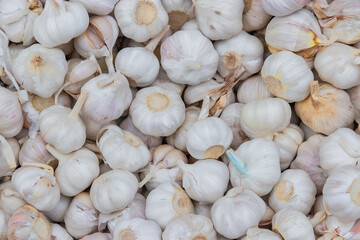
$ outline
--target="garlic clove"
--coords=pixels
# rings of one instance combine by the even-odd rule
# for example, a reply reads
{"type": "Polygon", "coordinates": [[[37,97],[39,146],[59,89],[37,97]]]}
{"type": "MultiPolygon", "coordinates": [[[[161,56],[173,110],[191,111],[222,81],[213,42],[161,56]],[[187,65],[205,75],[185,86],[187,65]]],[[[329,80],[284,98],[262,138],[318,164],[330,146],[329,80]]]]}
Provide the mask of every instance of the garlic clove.
{"type": "Polygon", "coordinates": [[[4,137],[0,135],[0,177],[6,176],[8,175],[12,175],[13,170],[14,171],[18,164],[16,161],[13,151],[9,143],[4,137]]]}

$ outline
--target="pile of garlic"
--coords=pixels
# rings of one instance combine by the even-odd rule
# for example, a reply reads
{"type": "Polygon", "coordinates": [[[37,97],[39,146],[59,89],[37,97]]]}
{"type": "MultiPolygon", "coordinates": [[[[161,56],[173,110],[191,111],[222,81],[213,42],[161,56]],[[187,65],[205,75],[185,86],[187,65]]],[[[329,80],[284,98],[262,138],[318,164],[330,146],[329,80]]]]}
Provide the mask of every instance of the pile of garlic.
{"type": "Polygon", "coordinates": [[[0,239],[17,240],[323,240],[357,240],[360,236],[360,0],[40,0],[0,0],[0,239]]]}

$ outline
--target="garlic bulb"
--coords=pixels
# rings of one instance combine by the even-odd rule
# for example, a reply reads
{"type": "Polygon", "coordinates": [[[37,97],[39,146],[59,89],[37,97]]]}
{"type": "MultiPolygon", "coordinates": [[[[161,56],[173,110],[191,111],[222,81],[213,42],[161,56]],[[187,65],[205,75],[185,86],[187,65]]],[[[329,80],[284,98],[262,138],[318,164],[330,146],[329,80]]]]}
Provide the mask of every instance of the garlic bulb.
{"type": "Polygon", "coordinates": [[[107,233],[103,233],[98,232],[88,235],[85,236],[80,239],[81,240],[111,240],[111,234],[107,233]]]}
{"type": "Polygon", "coordinates": [[[336,217],[345,222],[356,221],[354,220],[358,219],[360,209],[359,204],[359,188],[358,190],[360,175],[360,169],[355,166],[343,166],[332,172],[326,181],[323,191],[323,195],[324,201],[329,212],[336,217]]]}
{"type": "Polygon", "coordinates": [[[186,86],[185,84],[179,84],[172,81],[170,79],[167,75],[165,71],[161,66],[159,72],[159,73],[155,80],[150,86],[153,87],[161,87],[169,90],[173,90],[177,92],[178,92],[181,96],[186,86]]]}
{"type": "Polygon", "coordinates": [[[169,20],[169,26],[170,24],[172,30],[175,31],[180,30],[183,25],[190,19],[194,17],[194,9],[193,4],[191,0],[162,0],[162,4],[165,10],[168,14],[169,20]]]}
{"type": "Polygon", "coordinates": [[[289,102],[296,102],[304,100],[308,96],[310,92],[310,88],[309,86],[312,81],[314,81],[314,76],[311,70],[308,66],[303,58],[289,51],[281,51],[268,57],[265,61],[261,71],[261,75],[266,85],[272,94],[289,102]]]}
{"type": "Polygon", "coordinates": [[[17,209],[11,217],[8,222],[8,227],[7,238],[10,240],[28,240],[33,239],[46,240],[51,239],[51,225],[42,213],[37,210],[37,209],[30,205],[24,205],[17,209]]]}
{"type": "Polygon", "coordinates": [[[23,166],[24,162],[29,162],[42,163],[46,164],[49,160],[53,158],[50,153],[49,153],[45,147],[46,143],[45,142],[40,134],[39,134],[34,138],[29,138],[23,143],[19,153],[19,162],[21,166],[23,166]]]}
{"type": "Polygon", "coordinates": [[[249,137],[254,138],[260,137],[265,138],[272,139],[275,134],[285,129],[289,125],[291,116],[291,110],[290,106],[287,102],[282,99],[278,98],[267,98],[250,102],[246,104],[243,108],[241,118],[241,126],[243,130],[249,137]]]}
{"type": "Polygon", "coordinates": [[[230,146],[233,148],[237,148],[238,147],[244,142],[248,140],[248,138],[242,129],[240,121],[241,121],[241,115],[244,104],[240,103],[233,103],[231,104],[225,108],[220,117],[228,126],[231,130],[233,134],[233,140],[230,146]]]}
{"type": "Polygon", "coordinates": [[[358,124],[360,121],[360,100],[359,102],[360,94],[360,85],[357,86],[347,90],[348,95],[349,94],[351,102],[353,105],[355,109],[356,121],[358,124]]]}
{"type": "Polygon", "coordinates": [[[279,148],[280,152],[280,164],[281,170],[284,170],[288,168],[295,157],[296,156],[299,145],[303,142],[304,136],[303,132],[300,127],[295,124],[291,124],[281,132],[275,134],[273,140],[279,148]]]}
{"type": "Polygon", "coordinates": [[[190,213],[194,213],[194,209],[192,203],[190,199],[185,192],[181,187],[174,183],[164,183],[159,186],[150,192],[146,200],[146,208],[145,213],[147,219],[152,220],[158,223],[163,230],[173,217],[175,217],[190,213]]]}
{"type": "Polygon", "coordinates": [[[199,30],[199,28],[197,24],[196,19],[193,19],[188,21],[182,26],[181,30],[199,30]]]}
{"type": "Polygon", "coordinates": [[[245,7],[244,5],[243,18],[243,30],[247,32],[251,32],[257,30],[263,29],[268,23],[270,21],[271,17],[264,9],[262,5],[262,0],[250,0],[248,1],[244,1],[245,7]]]}
{"type": "Polygon", "coordinates": [[[240,103],[244,103],[244,104],[252,101],[257,100],[274,97],[273,96],[269,89],[260,75],[256,75],[249,78],[244,81],[242,81],[237,90],[237,99],[240,103]]]}
{"type": "Polygon", "coordinates": [[[89,17],[87,12],[85,8],[79,3],[71,2],[60,0],[48,0],[46,5],[40,16],[35,19],[33,29],[35,38],[38,42],[44,46],[49,47],[54,47],[68,42],[72,39],[78,36],[84,32],[87,28],[89,23],[89,17]]]}
{"type": "Polygon", "coordinates": [[[211,158],[216,159],[220,157],[230,145],[233,139],[233,135],[231,130],[222,119],[214,117],[210,117],[198,121],[193,124],[188,131],[186,135],[186,146],[188,151],[192,157],[199,159],[204,159],[211,158]]]}
{"type": "Polygon", "coordinates": [[[39,119],[39,123],[40,131],[44,141],[52,145],[60,152],[66,154],[81,148],[85,142],[86,137],[86,133],[85,126],[82,120],[79,115],[79,111],[80,111],[87,97],[87,92],[83,91],[77,101],[75,105],[72,109],[58,105],[54,105],[44,110],[40,114],[39,119]]]}
{"type": "Polygon", "coordinates": [[[6,239],[7,232],[8,228],[7,230],[8,217],[7,217],[5,212],[1,209],[0,210],[0,238],[2,239],[6,239]]]}
{"type": "Polygon", "coordinates": [[[168,136],[174,133],[181,125],[184,121],[185,117],[185,106],[180,96],[175,91],[163,89],[158,87],[150,87],[139,90],[130,107],[130,115],[134,125],[137,128],[144,134],[154,136],[168,136]]]}
{"type": "Polygon", "coordinates": [[[82,110],[82,114],[86,117],[90,118],[96,122],[105,124],[120,117],[123,113],[130,105],[132,98],[132,94],[127,80],[122,74],[115,72],[117,73],[106,74],[102,74],[92,79],[82,86],[81,91],[85,91],[89,94],[85,102],[82,110]]]}
{"type": "Polygon", "coordinates": [[[251,35],[244,31],[242,31],[238,34],[228,39],[216,42],[214,46],[219,55],[220,59],[218,67],[218,71],[222,77],[234,72],[236,68],[243,66],[246,70],[245,74],[239,79],[243,80],[256,73],[259,72],[263,63],[263,57],[264,49],[262,44],[260,40],[255,36],[251,35]]]}
{"type": "Polygon", "coordinates": [[[297,240],[302,239],[311,240],[315,240],[315,237],[312,225],[305,215],[299,211],[292,208],[286,208],[277,212],[274,216],[272,222],[272,230],[278,233],[286,240],[297,240]]]}
{"type": "Polygon", "coordinates": [[[14,154],[10,145],[6,139],[2,136],[0,134],[0,177],[6,176],[7,175],[11,175],[13,171],[14,171],[18,164],[16,161],[14,154]]]}
{"type": "Polygon", "coordinates": [[[21,167],[14,172],[12,178],[12,183],[17,192],[23,197],[25,201],[32,205],[41,211],[49,211],[56,207],[60,199],[60,192],[59,187],[53,174],[53,170],[50,166],[42,164],[31,164],[35,166],[21,167]]]}
{"type": "Polygon", "coordinates": [[[267,229],[264,229],[256,227],[252,227],[247,230],[246,235],[245,237],[241,238],[241,240],[282,240],[282,238],[277,234],[267,229]]]}
{"type": "Polygon", "coordinates": [[[0,87],[0,123],[1,121],[0,130],[0,134],[5,137],[13,137],[17,135],[21,130],[23,126],[24,121],[21,106],[15,93],[3,87],[0,87]]]}
{"type": "Polygon", "coordinates": [[[64,228],[57,224],[51,224],[51,239],[54,240],[73,240],[73,239],[69,234],[64,228]]]}
{"type": "Polygon", "coordinates": [[[104,162],[109,165],[113,169],[121,169],[126,170],[131,172],[135,172],[142,168],[146,166],[151,159],[151,156],[149,151],[145,144],[135,135],[130,132],[125,131],[114,125],[108,125],[101,129],[98,136],[97,143],[101,153],[104,158],[104,162]]]}
{"type": "Polygon", "coordinates": [[[107,214],[124,209],[128,205],[129,205],[134,198],[138,188],[138,181],[136,177],[131,173],[127,171],[121,170],[112,170],[101,175],[93,182],[91,187],[90,192],[91,199],[95,207],[99,212],[107,214]]]}
{"type": "Polygon", "coordinates": [[[229,180],[229,172],[226,165],[218,160],[210,159],[198,161],[192,164],[186,164],[182,161],[179,161],[178,164],[183,174],[182,180],[184,189],[189,197],[194,200],[198,201],[202,203],[214,203],[218,199],[222,197],[227,189],[228,184],[229,180]]]}
{"type": "Polygon", "coordinates": [[[160,0],[151,0],[147,1],[139,0],[120,0],[116,5],[114,10],[114,14],[119,25],[122,33],[128,38],[130,38],[138,42],[144,42],[158,35],[167,24],[169,19],[167,13],[162,5],[160,0]]]}
{"type": "MultiPolygon", "coordinates": [[[[324,48],[316,55],[315,59],[314,66],[321,80],[329,83],[338,88],[343,89],[348,89],[352,87],[356,86],[360,84],[360,50],[350,46],[340,43],[336,43],[324,48]]],[[[360,10],[360,4],[359,7],[360,10]]]]}
{"type": "Polygon", "coordinates": [[[244,235],[250,227],[258,225],[260,221],[263,217],[265,213],[266,209],[266,205],[264,201],[258,196],[253,192],[242,187],[236,187],[229,190],[225,196],[219,199],[214,203],[212,207],[211,212],[212,221],[217,232],[222,235],[226,237],[231,239],[238,238],[244,235]]]}
{"type": "Polygon", "coordinates": [[[216,239],[216,232],[210,219],[207,217],[201,215],[189,214],[179,216],[172,219],[167,225],[162,235],[162,240],[183,239],[197,239],[212,240],[216,239]]]}
{"type": "Polygon", "coordinates": [[[212,40],[227,39],[240,33],[243,27],[242,18],[242,14],[244,9],[244,5],[243,1],[231,0],[226,0],[219,2],[210,1],[202,0],[192,0],[195,8],[196,20],[199,28],[202,33],[207,37],[212,40]]]}
{"type": "Polygon", "coordinates": [[[99,218],[99,223],[98,227],[100,231],[104,230],[107,227],[112,234],[117,224],[118,223],[122,221],[137,218],[145,219],[145,213],[146,201],[143,195],[136,193],[134,200],[124,209],[110,214],[106,214],[100,213],[99,218]]]}
{"type": "Polygon", "coordinates": [[[219,57],[211,41],[198,31],[188,31],[179,31],[167,38],[165,40],[161,45],[161,64],[170,79],[174,82],[184,84],[195,85],[211,79],[215,75],[219,60],[219,57]]]}
{"type": "Polygon", "coordinates": [[[64,222],[64,217],[66,212],[69,207],[71,202],[71,198],[63,195],[61,195],[58,203],[55,208],[54,208],[50,211],[44,212],[45,215],[53,221],[56,222],[64,222]]]}
{"type": "Polygon", "coordinates": [[[98,212],[91,201],[89,193],[83,192],[73,198],[70,205],[65,214],[64,220],[66,228],[69,234],[75,238],[80,238],[86,235],[91,233],[96,232],[98,223],[98,217],[99,213],[98,212]]]}
{"type": "MultiPolygon", "coordinates": [[[[301,144],[298,149],[296,158],[291,164],[291,169],[301,169],[307,172],[314,183],[317,189],[317,194],[321,193],[327,177],[326,176],[323,169],[320,166],[320,161],[319,150],[322,140],[323,142],[324,136],[317,134],[312,136],[306,141],[301,144]]],[[[331,147],[326,150],[331,150],[331,147]]]]}
{"type": "Polygon", "coordinates": [[[277,212],[282,209],[289,207],[293,208],[305,214],[309,213],[313,204],[315,203],[316,188],[309,175],[304,170],[300,169],[289,169],[282,172],[279,182],[276,184],[271,192],[269,199],[269,204],[272,209],[277,212]]]}
{"type": "Polygon", "coordinates": [[[309,97],[302,101],[295,104],[295,109],[297,114],[304,123],[314,131],[328,135],[335,131],[336,129],[350,125],[355,120],[355,111],[348,94],[344,91],[336,88],[328,84],[319,84],[316,80],[310,84],[311,92],[309,97]]]}
{"type": "Polygon", "coordinates": [[[258,138],[243,143],[236,151],[228,150],[226,154],[230,161],[229,166],[231,186],[238,187],[242,186],[246,189],[253,190],[258,196],[263,196],[269,193],[273,187],[278,182],[281,173],[280,169],[279,154],[279,150],[275,143],[269,140],[258,138]]]}
{"type": "Polygon", "coordinates": [[[289,15],[301,9],[312,0],[262,0],[262,4],[265,11],[269,14],[273,16],[284,16],[289,15]]]}
{"type": "Polygon", "coordinates": [[[86,8],[87,12],[92,14],[99,15],[105,15],[109,14],[113,11],[115,4],[120,0],[104,0],[100,1],[94,0],[71,0],[71,2],[76,2],[80,3],[86,8]]]}
{"type": "Polygon", "coordinates": [[[144,240],[148,239],[157,240],[162,240],[161,236],[162,232],[160,227],[156,222],[139,218],[133,218],[135,219],[124,220],[118,223],[114,229],[113,232],[113,239],[129,239],[144,240]]]}
{"type": "Polygon", "coordinates": [[[15,189],[11,181],[3,182],[0,186],[0,205],[6,215],[10,216],[13,215],[17,208],[26,204],[25,200],[23,198],[15,189]]]}
{"type": "MultiPolygon", "coordinates": [[[[269,46],[271,51],[287,50],[289,51],[296,52],[309,49],[316,46],[326,45],[328,41],[326,37],[322,34],[321,29],[317,20],[313,14],[308,10],[302,9],[298,11],[287,16],[281,17],[276,17],[271,20],[266,29],[265,38],[266,42],[269,46]]],[[[282,3],[286,1],[281,0],[282,3]]],[[[291,0],[291,2],[296,2],[293,0],[291,0]]],[[[263,0],[264,2],[269,0],[263,0]]],[[[275,4],[275,0],[271,0],[274,2],[275,4]]]]}

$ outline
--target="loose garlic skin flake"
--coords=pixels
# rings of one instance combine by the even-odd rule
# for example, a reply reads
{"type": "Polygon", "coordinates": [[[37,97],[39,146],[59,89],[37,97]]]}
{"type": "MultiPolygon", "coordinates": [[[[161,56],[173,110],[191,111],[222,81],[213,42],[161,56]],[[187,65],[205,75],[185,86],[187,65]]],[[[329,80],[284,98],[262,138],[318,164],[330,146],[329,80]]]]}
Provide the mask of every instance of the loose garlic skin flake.
{"type": "Polygon", "coordinates": [[[265,214],[266,209],[266,205],[264,201],[258,196],[250,190],[245,189],[241,187],[236,187],[229,190],[225,196],[219,199],[214,203],[212,207],[211,212],[212,221],[217,232],[222,235],[228,238],[233,239],[238,238],[244,235],[249,228],[258,225],[260,221],[265,214]]]}
{"type": "Polygon", "coordinates": [[[162,240],[184,239],[203,240],[213,240],[217,239],[216,236],[216,232],[213,227],[211,220],[207,217],[199,215],[191,214],[187,214],[177,217],[173,218],[168,224],[165,229],[162,235],[162,240]]]}
{"type": "Polygon", "coordinates": [[[71,2],[60,0],[49,0],[45,6],[44,10],[40,16],[35,19],[33,30],[35,39],[44,46],[49,47],[54,47],[68,42],[72,39],[78,36],[84,32],[87,28],[89,23],[89,17],[85,7],[79,3],[71,2]]]}
{"type": "Polygon", "coordinates": [[[161,240],[162,238],[161,237],[162,231],[160,227],[156,222],[139,218],[135,218],[133,219],[123,220],[117,224],[113,231],[113,239],[117,239],[122,240],[120,239],[129,240],[149,240],[147,239],[156,240],[161,240]]]}
{"type": "Polygon", "coordinates": [[[289,169],[284,171],[281,175],[279,182],[275,185],[270,195],[269,200],[269,204],[272,209],[277,212],[282,209],[289,207],[293,208],[305,214],[309,213],[313,204],[315,203],[316,188],[314,184],[308,174],[304,170],[298,169],[289,169]]]}
{"type": "Polygon", "coordinates": [[[230,162],[228,166],[230,171],[230,179],[232,187],[238,187],[242,186],[246,189],[254,191],[257,195],[262,196],[268,194],[280,178],[281,171],[280,170],[280,157],[279,150],[275,143],[269,140],[258,138],[241,144],[240,146],[235,152],[231,151],[227,151],[227,155],[230,160],[230,162]]]}
{"type": "Polygon", "coordinates": [[[243,1],[231,0],[224,0],[220,2],[211,1],[203,0],[193,0],[193,2],[195,9],[196,20],[199,28],[202,33],[211,40],[216,40],[227,39],[235,35],[239,34],[243,27],[242,18],[242,14],[244,9],[244,5],[243,1]]]}
{"type": "Polygon", "coordinates": [[[77,2],[82,4],[86,9],[88,13],[91,13],[97,15],[105,15],[109,14],[113,11],[115,4],[120,0],[104,0],[100,1],[94,0],[71,0],[71,2],[77,2]]]}
{"type": "Polygon", "coordinates": [[[138,42],[144,42],[158,35],[167,24],[169,19],[167,13],[162,5],[160,0],[120,0],[116,5],[114,11],[115,16],[122,33],[127,37],[132,39],[138,42]]]}
{"type": "Polygon", "coordinates": [[[0,128],[0,133],[3,137],[7,137],[7,138],[16,136],[21,130],[23,126],[24,120],[20,104],[18,99],[15,93],[3,87],[0,87],[0,123],[1,121],[0,128]]]}
{"type": "Polygon", "coordinates": [[[219,158],[226,150],[231,144],[233,139],[233,135],[231,130],[222,119],[214,117],[210,117],[198,121],[193,124],[188,131],[186,135],[186,145],[187,149],[191,156],[197,159],[206,159],[210,158],[215,159],[219,158]]]}
{"type": "Polygon", "coordinates": [[[129,132],[125,131],[114,125],[108,125],[100,130],[97,141],[97,145],[104,158],[104,162],[108,165],[113,169],[121,169],[126,170],[131,172],[135,172],[144,167],[148,164],[151,159],[150,153],[148,149],[139,137],[129,132]]]}
{"type": "Polygon", "coordinates": [[[302,9],[305,5],[309,3],[311,0],[262,0],[262,4],[265,11],[269,14],[273,16],[284,16],[289,15],[293,13],[298,10],[302,9]]]}
{"type": "Polygon", "coordinates": [[[241,82],[241,83],[237,90],[237,100],[241,103],[245,104],[252,101],[257,100],[274,97],[273,96],[269,89],[260,75],[256,75],[249,78],[241,82]]]}
{"type": "Polygon", "coordinates": [[[173,134],[181,125],[185,119],[185,106],[179,94],[171,90],[167,90],[157,87],[147,87],[149,88],[144,88],[138,91],[137,94],[130,107],[130,115],[134,125],[137,128],[144,134],[152,136],[168,136],[173,134]]]}
{"type": "Polygon", "coordinates": [[[295,54],[289,51],[281,51],[268,57],[265,61],[263,66],[261,70],[261,75],[266,85],[272,94],[289,102],[296,102],[304,100],[308,96],[310,92],[310,88],[309,86],[312,81],[314,81],[314,76],[311,70],[308,66],[306,62],[302,57],[295,54]]]}

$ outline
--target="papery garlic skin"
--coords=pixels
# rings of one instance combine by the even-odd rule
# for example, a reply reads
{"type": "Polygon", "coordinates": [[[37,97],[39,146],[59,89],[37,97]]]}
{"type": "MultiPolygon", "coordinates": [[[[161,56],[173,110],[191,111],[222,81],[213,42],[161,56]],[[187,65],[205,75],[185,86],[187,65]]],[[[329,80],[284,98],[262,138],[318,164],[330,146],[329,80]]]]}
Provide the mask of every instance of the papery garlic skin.
{"type": "Polygon", "coordinates": [[[303,58],[289,51],[282,51],[268,57],[265,61],[263,66],[261,70],[261,74],[262,78],[272,94],[289,102],[296,102],[304,100],[308,96],[310,92],[310,88],[309,86],[312,81],[314,81],[314,76],[311,70],[308,66],[303,58]]]}
{"type": "Polygon", "coordinates": [[[335,43],[319,51],[315,58],[314,66],[319,75],[321,80],[329,83],[338,88],[343,89],[348,89],[352,87],[356,86],[360,84],[360,50],[350,46],[340,43],[335,43]]]}
{"type": "Polygon", "coordinates": [[[147,219],[152,220],[158,223],[163,230],[166,226],[173,217],[180,216],[185,214],[194,213],[193,205],[190,199],[185,192],[181,187],[174,183],[163,183],[155,189],[150,192],[146,200],[146,208],[145,213],[147,219]]]}
{"type": "Polygon", "coordinates": [[[312,0],[279,0],[262,0],[262,4],[265,11],[269,14],[273,16],[284,16],[289,15],[301,9],[312,0]]]}
{"type": "Polygon", "coordinates": [[[114,125],[110,125],[105,127],[101,129],[98,136],[97,145],[104,158],[104,162],[109,165],[113,169],[121,169],[126,170],[131,172],[135,172],[140,169],[146,166],[149,162],[151,158],[150,152],[143,142],[135,135],[129,132],[125,131],[114,125]]]}
{"type": "Polygon", "coordinates": [[[49,211],[43,213],[53,221],[56,222],[62,222],[64,221],[64,217],[66,212],[69,207],[71,202],[71,198],[63,195],[61,195],[58,203],[56,206],[56,207],[49,211]]]}
{"type": "Polygon", "coordinates": [[[245,7],[244,5],[243,20],[243,30],[247,32],[251,32],[257,30],[263,29],[267,25],[271,18],[271,17],[264,9],[262,5],[262,0],[252,0],[248,1],[244,1],[245,7]]]}
{"type": "Polygon", "coordinates": [[[309,213],[313,204],[315,203],[316,188],[309,175],[304,170],[300,169],[288,169],[282,173],[278,183],[274,187],[270,195],[269,200],[269,204],[272,209],[277,212],[282,209],[289,207],[293,208],[305,214],[309,213]]]}
{"type": "Polygon", "coordinates": [[[262,138],[258,138],[243,143],[235,152],[228,152],[227,155],[231,160],[228,166],[230,173],[230,179],[232,187],[239,187],[241,186],[247,189],[254,191],[257,195],[262,196],[268,194],[280,178],[281,171],[280,170],[280,153],[278,148],[274,142],[262,138]]]}
{"type": "Polygon", "coordinates": [[[247,230],[246,235],[245,237],[241,238],[241,240],[282,240],[282,238],[277,234],[267,229],[257,228],[259,227],[254,227],[247,230]]]}
{"type": "Polygon", "coordinates": [[[45,147],[46,146],[46,142],[45,142],[40,134],[38,134],[34,139],[30,138],[25,141],[22,146],[19,153],[19,162],[21,166],[25,162],[33,162],[42,163],[46,164],[48,160],[52,159],[52,157],[45,147]]]}
{"type": "Polygon", "coordinates": [[[170,24],[172,30],[176,31],[180,29],[189,19],[194,17],[194,9],[193,4],[191,0],[162,0],[162,4],[169,17],[169,26],[170,24]]]}
{"type": "Polygon", "coordinates": [[[42,211],[49,211],[55,208],[60,199],[60,191],[58,185],[54,176],[49,173],[45,170],[37,167],[21,167],[14,172],[12,178],[12,183],[17,192],[30,204],[31,204],[39,210],[42,211]]]}
{"type": "Polygon", "coordinates": [[[17,208],[26,204],[26,202],[23,198],[15,189],[11,181],[6,181],[8,182],[3,182],[0,186],[0,205],[6,215],[11,216],[15,212],[17,208]]]}
{"type": "Polygon", "coordinates": [[[39,17],[36,18],[33,29],[35,38],[38,42],[47,47],[54,47],[68,42],[72,39],[78,36],[84,32],[87,28],[89,23],[89,17],[85,7],[79,3],[71,2],[60,0],[52,0],[47,2],[44,9],[39,17]]]}
{"type": "Polygon", "coordinates": [[[140,90],[131,104],[130,109],[130,115],[134,125],[137,128],[144,134],[154,136],[168,136],[174,133],[179,126],[184,122],[185,116],[185,106],[180,96],[175,91],[167,90],[157,87],[148,87],[140,90]]]}
{"type": "Polygon", "coordinates": [[[121,170],[112,170],[101,175],[96,179],[94,181],[91,187],[90,192],[91,199],[94,205],[99,212],[107,214],[124,209],[133,200],[138,189],[138,181],[136,177],[131,173],[127,171],[121,170]]]}
{"type": "Polygon", "coordinates": [[[243,66],[246,70],[245,74],[239,79],[243,80],[256,73],[259,72],[263,63],[263,57],[264,49],[262,44],[260,40],[255,36],[251,35],[244,31],[241,31],[239,34],[225,40],[215,42],[214,47],[218,53],[220,58],[218,67],[218,71],[222,77],[234,72],[237,68],[243,66]]]}
{"type": "Polygon", "coordinates": [[[256,75],[249,78],[243,81],[242,81],[237,90],[237,99],[240,103],[244,103],[245,104],[252,101],[257,100],[274,97],[273,96],[269,89],[260,75],[256,75]]]}
{"type": "Polygon", "coordinates": [[[289,104],[285,100],[278,98],[267,98],[264,99],[253,101],[246,104],[245,105],[242,111],[241,120],[241,126],[244,131],[249,137],[254,138],[260,137],[264,138],[273,139],[274,134],[285,129],[289,125],[291,116],[291,109],[289,104]]]}
{"type": "Polygon", "coordinates": [[[51,224],[51,239],[54,240],[73,240],[73,239],[69,234],[64,228],[57,224],[51,224]]]}
{"type": "Polygon", "coordinates": [[[139,0],[120,0],[116,5],[114,11],[115,16],[122,33],[127,37],[132,39],[138,42],[144,42],[158,35],[161,31],[168,23],[169,18],[160,0],[151,0],[147,1],[139,0]]]}
{"type": "Polygon", "coordinates": [[[181,238],[188,239],[203,239],[212,240],[216,239],[216,232],[213,227],[211,220],[207,217],[200,215],[191,214],[187,214],[177,217],[173,218],[167,225],[162,235],[162,240],[183,239],[181,238]]]}
{"type": "Polygon", "coordinates": [[[195,7],[195,11],[196,19],[198,26],[201,32],[207,37],[212,40],[216,40],[227,39],[235,35],[239,34],[243,27],[242,19],[242,15],[244,7],[243,1],[226,0],[219,2],[215,2],[203,0],[194,0],[193,3],[195,7]]]}
{"type": "Polygon", "coordinates": [[[75,238],[80,238],[86,235],[97,231],[98,219],[99,213],[94,206],[90,198],[89,193],[83,192],[74,197],[68,209],[65,214],[64,220],[66,228],[69,234],[75,238]]]}
{"type": "Polygon", "coordinates": [[[170,79],[174,82],[184,84],[195,85],[211,79],[215,75],[219,60],[219,56],[210,40],[208,39],[198,31],[194,30],[195,31],[179,31],[167,38],[165,40],[161,45],[161,64],[170,79]]]}
{"type": "Polygon", "coordinates": [[[204,159],[211,158],[216,159],[220,157],[230,145],[233,139],[233,135],[231,130],[222,119],[214,117],[210,117],[198,121],[193,124],[188,131],[186,135],[186,147],[191,156],[197,159],[204,159]]]}
{"type": "Polygon", "coordinates": [[[139,218],[133,218],[135,219],[124,220],[118,223],[114,229],[113,232],[113,239],[124,239],[129,238],[127,239],[147,240],[145,239],[161,240],[161,234],[162,232],[160,227],[156,222],[139,218]]]}
{"type": "Polygon", "coordinates": [[[18,165],[18,161],[16,161],[14,153],[12,148],[8,141],[2,136],[0,134],[0,177],[7,176],[11,176],[13,171],[15,170],[18,165]]]}
{"type": "Polygon", "coordinates": [[[258,225],[258,224],[264,215],[266,210],[266,205],[264,201],[252,191],[239,187],[231,188],[226,195],[215,202],[212,207],[211,212],[212,221],[217,232],[226,237],[232,239],[238,238],[244,235],[248,228],[258,225]]]}
{"type": "Polygon", "coordinates": [[[289,240],[296,240],[300,239],[315,240],[315,237],[312,225],[305,215],[299,211],[292,208],[286,208],[277,212],[274,216],[272,222],[272,230],[280,234],[284,239],[289,240]]]}
{"type": "Polygon", "coordinates": [[[88,13],[91,13],[97,15],[105,15],[109,14],[113,11],[115,4],[120,0],[104,0],[100,1],[94,0],[71,0],[71,2],[77,2],[82,4],[86,9],[88,13]]]}

